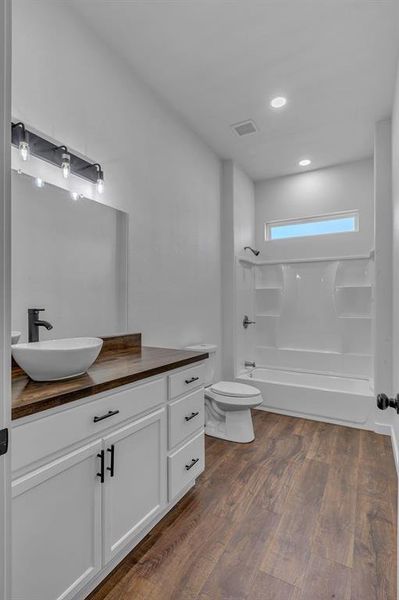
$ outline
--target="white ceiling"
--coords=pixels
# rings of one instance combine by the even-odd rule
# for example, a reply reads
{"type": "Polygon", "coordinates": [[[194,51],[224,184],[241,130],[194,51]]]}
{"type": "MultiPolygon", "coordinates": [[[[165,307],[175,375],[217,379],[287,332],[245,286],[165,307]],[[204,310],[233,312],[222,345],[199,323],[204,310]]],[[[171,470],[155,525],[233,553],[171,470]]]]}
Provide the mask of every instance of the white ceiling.
{"type": "Polygon", "coordinates": [[[298,160],[307,156],[313,160],[312,169],[372,155],[373,127],[376,121],[390,115],[396,62],[399,49],[398,0],[144,0],[74,0],[74,5],[87,22],[150,84],[221,157],[234,159],[256,180],[299,171],[298,160]],[[260,132],[240,139],[231,129],[229,125],[253,118],[260,132]],[[271,111],[268,100],[277,95],[287,95],[289,102],[282,111],[271,111]]]}

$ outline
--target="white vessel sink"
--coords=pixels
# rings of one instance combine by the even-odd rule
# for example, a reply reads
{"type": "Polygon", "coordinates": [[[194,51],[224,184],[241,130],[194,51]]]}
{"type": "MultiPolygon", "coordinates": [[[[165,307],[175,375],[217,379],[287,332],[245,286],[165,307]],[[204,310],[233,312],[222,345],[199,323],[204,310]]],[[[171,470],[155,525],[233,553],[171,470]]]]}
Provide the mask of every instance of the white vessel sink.
{"type": "Polygon", "coordinates": [[[19,366],[35,381],[51,381],[69,378],[84,374],[97,358],[102,347],[103,340],[99,338],[80,337],[12,345],[12,355],[19,366]]]}

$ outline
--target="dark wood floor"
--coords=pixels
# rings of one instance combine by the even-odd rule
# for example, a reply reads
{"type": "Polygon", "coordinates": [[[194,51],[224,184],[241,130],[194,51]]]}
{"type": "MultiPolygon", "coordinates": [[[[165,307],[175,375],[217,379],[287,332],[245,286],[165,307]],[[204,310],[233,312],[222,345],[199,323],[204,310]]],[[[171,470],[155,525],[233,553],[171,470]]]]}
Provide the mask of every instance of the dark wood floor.
{"type": "Polygon", "coordinates": [[[254,416],[256,442],[244,446],[207,437],[207,466],[197,485],[157,526],[92,595],[89,600],[321,600],[396,600],[396,513],[397,481],[390,439],[374,433],[256,411],[254,416]]]}

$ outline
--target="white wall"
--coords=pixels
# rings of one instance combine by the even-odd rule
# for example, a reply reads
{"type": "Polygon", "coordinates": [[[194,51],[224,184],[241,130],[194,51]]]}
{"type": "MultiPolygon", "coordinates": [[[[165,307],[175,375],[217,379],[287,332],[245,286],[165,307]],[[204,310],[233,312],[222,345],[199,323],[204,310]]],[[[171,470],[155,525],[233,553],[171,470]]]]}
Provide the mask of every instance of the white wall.
{"type": "Polygon", "coordinates": [[[223,353],[223,378],[233,379],[239,366],[247,357],[247,343],[251,330],[245,331],[242,326],[244,311],[251,312],[252,296],[252,289],[247,284],[241,268],[236,268],[236,257],[243,251],[243,247],[247,245],[254,246],[255,205],[254,200],[254,186],[252,180],[232,161],[223,161],[222,194],[222,281],[223,353]]]}
{"type": "Polygon", "coordinates": [[[48,339],[79,336],[111,335],[127,331],[127,300],[126,275],[127,247],[126,243],[127,225],[126,213],[87,199],[74,201],[67,192],[51,185],[39,188],[34,185],[32,178],[14,173],[12,177],[12,329],[22,331],[21,341],[27,341],[27,309],[34,307],[46,308],[41,317],[51,322],[54,327],[50,332],[41,328],[40,339],[48,339]]]}
{"type": "Polygon", "coordinates": [[[101,163],[105,171],[106,189],[104,201],[128,212],[130,217],[129,295],[129,331],[142,331],[146,345],[180,346],[201,341],[221,344],[220,222],[220,162],[213,152],[166,107],[135,74],[76,18],[67,1],[29,0],[15,0],[13,34],[13,114],[17,117],[63,143],[101,163]]]}
{"type": "Polygon", "coordinates": [[[368,253],[373,247],[373,165],[372,158],[359,161],[285,177],[257,182],[255,188],[256,212],[256,244],[261,250],[263,259],[279,259],[339,256],[368,253]],[[264,241],[264,225],[267,221],[308,217],[353,209],[359,209],[359,233],[339,234],[339,244],[336,236],[322,236],[310,238],[300,238],[268,242],[264,241]]]}

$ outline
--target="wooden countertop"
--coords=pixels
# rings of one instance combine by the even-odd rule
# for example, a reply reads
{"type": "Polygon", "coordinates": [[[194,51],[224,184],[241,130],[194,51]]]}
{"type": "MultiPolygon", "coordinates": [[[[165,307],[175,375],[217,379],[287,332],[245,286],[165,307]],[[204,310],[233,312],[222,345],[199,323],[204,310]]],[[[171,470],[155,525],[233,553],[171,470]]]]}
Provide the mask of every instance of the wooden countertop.
{"type": "Polygon", "coordinates": [[[16,364],[13,369],[12,384],[12,420],[21,418],[121,386],[200,361],[207,359],[209,354],[182,350],[141,346],[141,334],[135,334],[131,336],[123,336],[105,339],[103,349],[98,358],[86,374],[70,379],[52,382],[33,382],[16,364]],[[140,340],[139,344],[129,342],[129,338],[136,340],[140,340]]]}

